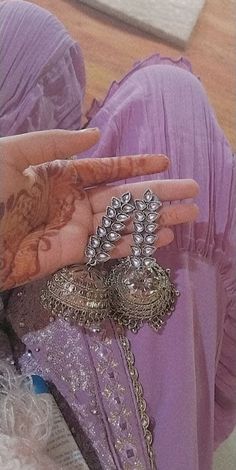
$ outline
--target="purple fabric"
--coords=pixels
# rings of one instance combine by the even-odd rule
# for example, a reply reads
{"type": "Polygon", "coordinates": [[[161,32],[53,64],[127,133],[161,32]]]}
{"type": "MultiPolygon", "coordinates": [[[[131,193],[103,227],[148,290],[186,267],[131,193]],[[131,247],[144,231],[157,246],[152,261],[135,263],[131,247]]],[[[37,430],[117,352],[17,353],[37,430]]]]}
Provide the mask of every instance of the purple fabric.
{"type": "Polygon", "coordinates": [[[0,81],[0,136],[23,133],[35,130],[41,130],[55,128],[64,128],[77,129],[80,125],[85,84],[85,73],[83,60],[79,45],[73,41],[62,25],[55,17],[39,7],[27,2],[14,0],[10,2],[6,1],[0,3],[0,36],[1,40],[0,57],[1,68],[0,81]]]}
{"type": "MultiPolygon", "coordinates": [[[[101,128],[100,143],[80,158],[92,156],[100,157],[141,153],[167,153],[172,163],[167,172],[152,178],[194,178],[200,184],[200,193],[197,199],[200,209],[200,214],[196,223],[175,227],[175,240],[169,247],[158,250],[157,257],[162,266],[171,267],[172,277],[181,293],[175,312],[161,333],[156,333],[145,325],[137,335],[128,334],[146,401],[154,437],[153,445],[159,470],[207,470],[211,469],[213,448],[228,436],[236,423],[236,349],[235,234],[236,230],[235,201],[235,161],[229,146],[217,122],[200,82],[192,73],[187,60],[174,61],[155,55],[137,65],[118,83],[113,83],[102,105],[95,102],[89,113],[89,126],[101,128]]],[[[45,280],[14,291],[10,299],[8,313],[13,327],[31,353],[25,353],[21,358],[22,369],[29,372],[37,370],[53,383],[66,400],[94,448],[102,467],[108,469],[135,468],[134,459],[146,470],[149,466],[136,405],[124,356],[117,339],[116,327],[107,322],[101,335],[93,335],[80,328],[75,329],[59,321],[52,325],[48,324],[48,313],[41,308],[39,296],[45,280]],[[131,414],[122,425],[118,419],[122,412],[130,408],[131,414]],[[134,442],[129,441],[129,436],[133,436],[134,442]],[[118,442],[123,443],[119,450],[118,442]]],[[[15,56],[13,44],[8,60],[9,86],[3,108],[8,111],[10,97],[14,95],[16,99],[10,109],[0,121],[0,131],[2,135],[31,130],[63,126],[70,128],[80,125],[80,85],[74,86],[83,69],[79,48],[69,40],[67,33],[53,18],[37,8],[28,6],[30,13],[38,19],[38,43],[27,38],[30,56],[26,55],[17,63],[34,69],[34,81],[28,89],[29,72],[23,75],[10,75],[15,56]],[[77,97],[77,122],[74,112],[57,122],[57,114],[47,123],[46,111],[61,103],[61,88],[57,87],[53,101],[43,90],[39,98],[35,91],[41,79],[43,68],[48,87],[54,83],[55,63],[53,49],[58,47],[57,35],[69,45],[60,51],[60,78],[67,77],[69,102],[74,93],[77,97]],[[42,24],[45,38],[55,41],[52,49],[40,47],[42,24]],[[73,48],[74,52],[73,66],[68,70],[64,58],[73,48]],[[20,112],[29,96],[31,105],[26,114],[20,112]],[[41,61],[32,60],[37,54],[41,55],[41,61]],[[54,24],[58,26],[57,32],[51,33],[54,24]],[[41,112],[45,118],[40,128],[41,112]],[[26,91],[18,95],[18,88],[26,91]],[[15,122],[15,108],[19,121],[15,122]]],[[[10,25],[2,26],[6,39],[10,37],[10,25]]],[[[22,10],[14,11],[14,22],[18,24],[22,10]]],[[[6,5],[0,9],[1,16],[11,15],[6,5]]],[[[135,180],[152,179],[146,176],[135,180]]],[[[11,19],[11,29],[16,29],[11,19]]],[[[89,460],[89,451],[84,450],[89,460]]],[[[90,468],[99,468],[95,463],[90,468]]]]}

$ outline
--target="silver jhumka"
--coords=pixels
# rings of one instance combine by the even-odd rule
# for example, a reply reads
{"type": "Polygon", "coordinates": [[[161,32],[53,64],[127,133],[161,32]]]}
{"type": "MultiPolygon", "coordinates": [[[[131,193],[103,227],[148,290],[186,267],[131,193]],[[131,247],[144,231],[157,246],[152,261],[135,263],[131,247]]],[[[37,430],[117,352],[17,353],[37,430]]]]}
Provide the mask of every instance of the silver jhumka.
{"type": "Polygon", "coordinates": [[[101,322],[110,315],[110,301],[108,277],[108,272],[104,269],[103,264],[108,261],[115,244],[121,237],[120,233],[125,227],[125,223],[130,219],[131,215],[135,208],[131,193],[127,192],[119,198],[113,197],[111,201],[111,205],[107,207],[106,213],[102,218],[101,225],[97,226],[96,234],[91,236],[85,251],[85,254],[88,260],[86,265],[72,265],[64,268],[55,273],[47,283],[47,288],[41,293],[41,302],[43,306],[51,311],[52,316],[52,320],[56,317],[60,317],[69,322],[90,328],[99,330],[101,322]]]}
{"type": "Polygon", "coordinates": [[[170,270],[162,267],[158,264],[153,256],[156,250],[155,243],[157,236],[156,231],[159,227],[158,224],[159,212],[162,204],[158,197],[148,190],[144,193],[143,199],[135,201],[134,221],[133,244],[131,247],[132,252],[131,256],[122,260],[111,270],[109,278],[112,318],[118,323],[136,333],[144,323],[147,323],[155,329],[158,330],[163,326],[167,317],[171,315],[175,308],[176,298],[179,294],[170,280],[170,270]]]}
{"type": "Polygon", "coordinates": [[[58,316],[70,322],[90,328],[99,330],[102,322],[108,317],[124,327],[136,333],[145,322],[157,330],[162,327],[175,308],[176,299],[179,294],[170,280],[170,270],[160,267],[153,256],[156,250],[155,243],[157,236],[156,231],[159,227],[158,220],[162,203],[152,191],[147,189],[142,199],[134,201],[130,192],[125,193],[119,198],[113,197],[111,203],[102,219],[101,225],[97,229],[96,234],[91,236],[85,251],[85,255],[88,259],[87,265],[73,265],[62,269],[53,275],[47,284],[47,290],[42,292],[41,300],[44,307],[51,310],[53,318],[58,316]],[[134,220],[133,243],[131,247],[132,255],[123,259],[110,268],[110,271],[104,269],[102,265],[110,259],[111,252],[121,237],[121,232],[134,212],[134,220]]]}

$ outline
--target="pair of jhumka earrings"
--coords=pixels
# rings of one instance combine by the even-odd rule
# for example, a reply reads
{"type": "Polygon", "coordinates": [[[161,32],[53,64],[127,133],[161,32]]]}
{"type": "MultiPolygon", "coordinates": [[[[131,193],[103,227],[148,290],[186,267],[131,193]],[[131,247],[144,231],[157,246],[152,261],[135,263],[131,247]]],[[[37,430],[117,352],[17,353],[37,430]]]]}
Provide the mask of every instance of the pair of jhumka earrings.
{"type": "Polygon", "coordinates": [[[99,331],[101,323],[108,318],[135,333],[146,323],[158,330],[162,327],[175,308],[176,299],[179,293],[170,280],[170,270],[160,267],[153,256],[156,250],[155,243],[157,237],[158,221],[162,204],[159,198],[148,188],[141,199],[134,200],[131,193],[127,192],[120,197],[113,197],[100,224],[97,229],[96,234],[91,236],[85,252],[88,261],[86,265],[74,265],[66,267],[55,273],[47,283],[47,288],[42,292],[41,299],[43,306],[51,311],[52,318],[59,317],[72,323],[89,328],[95,331],[99,331]],[[105,269],[104,264],[111,259],[111,252],[121,237],[121,232],[133,215],[133,243],[131,247],[131,255],[111,265],[110,269],[105,269]]]}

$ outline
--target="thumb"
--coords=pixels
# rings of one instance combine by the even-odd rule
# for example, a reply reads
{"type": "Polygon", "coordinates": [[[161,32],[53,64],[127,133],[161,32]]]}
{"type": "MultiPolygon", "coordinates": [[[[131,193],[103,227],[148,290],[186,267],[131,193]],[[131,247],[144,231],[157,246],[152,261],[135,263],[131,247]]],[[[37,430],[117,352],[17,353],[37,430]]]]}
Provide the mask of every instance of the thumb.
{"type": "Polygon", "coordinates": [[[36,165],[51,161],[58,159],[65,159],[83,151],[93,146],[99,139],[100,134],[98,128],[89,128],[81,131],[53,130],[41,131],[18,135],[14,136],[4,137],[0,139],[1,158],[6,159],[8,163],[13,164],[19,171],[23,171],[31,165],[36,165]]]}

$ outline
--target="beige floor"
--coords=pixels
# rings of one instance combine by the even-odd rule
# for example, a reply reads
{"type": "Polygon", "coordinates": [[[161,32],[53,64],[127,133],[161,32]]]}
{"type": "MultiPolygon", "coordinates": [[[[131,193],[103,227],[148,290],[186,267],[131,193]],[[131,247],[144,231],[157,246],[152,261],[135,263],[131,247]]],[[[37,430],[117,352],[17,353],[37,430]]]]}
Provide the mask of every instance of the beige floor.
{"type": "Polygon", "coordinates": [[[185,47],[191,35],[193,28],[206,1],[206,0],[134,0],[80,0],[80,2],[106,14],[108,14],[144,31],[152,34],[159,39],[167,40],[173,44],[181,47],[185,47]]]}
{"type": "Polygon", "coordinates": [[[232,145],[236,151],[236,129],[235,120],[236,96],[235,73],[236,15],[236,0],[207,0],[207,1],[190,41],[185,51],[166,44],[146,34],[139,33],[136,29],[123,24],[80,4],[78,0],[30,0],[46,8],[55,14],[63,22],[74,38],[79,40],[84,51],[88,81],[86,102],[87,106],[94,96],[100,98],[104,96],[110,83],[124,74],[136,60],[158,51],[162,53],[177,57],[184,53],[192,62],[194,70],[201,78],[207,90],[210,100],[214,107],[220,123],[232,145]]]}
{"type": "Polygon", "coordinates": [[[233,433],[231,435],[217,450],[215,454],[214,465],[214,470],[235,470],[236,466],[236,428],[233,433]]]}

